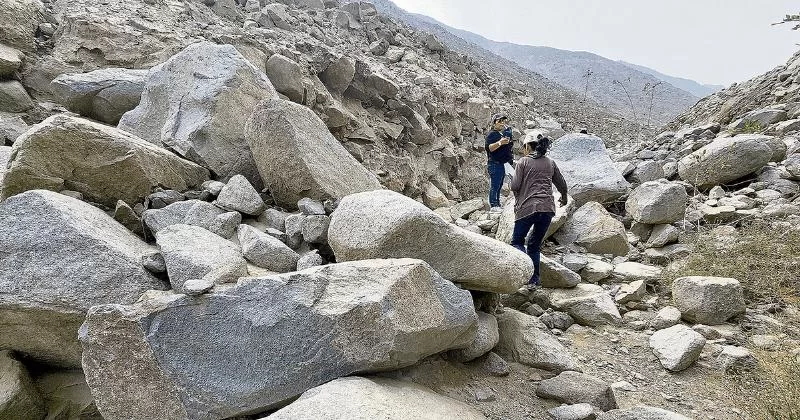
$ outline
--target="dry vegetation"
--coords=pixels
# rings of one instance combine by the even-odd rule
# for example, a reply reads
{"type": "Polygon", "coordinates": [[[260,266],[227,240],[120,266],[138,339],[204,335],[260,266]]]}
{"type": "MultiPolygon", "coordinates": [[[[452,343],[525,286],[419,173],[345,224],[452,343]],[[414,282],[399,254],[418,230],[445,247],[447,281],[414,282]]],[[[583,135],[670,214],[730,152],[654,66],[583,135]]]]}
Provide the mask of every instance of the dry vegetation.
{"type": "MultiPolygon", "coordinates": [[[[693,252],[683,265],[666,271],[666,281],[688,275],[703,275],[737,278],[743,285],[748,306],[763,304],[777,304],[784,308],[800,308],[800,231],[777,227],[765,222],[753,222],[728,235],[715,231],[705,231],[686,237],[683,241],[692,246],[693,252]]],[[[784,348],[774,351],[755,351],[754,355],[759,361],[758,367],[753,370],[717,378],[731,386],[730,404],[736,406],[751,418],[761,420],[800,420],[800,355],[786,353],[792,348],[784,348]]],[[[782,332],[792,339],[800,339],[800,320],[790,315],[778,315],[786,327],[782,332]]],[[[783,313],[797,313],[791,310],[783,313]]]]}

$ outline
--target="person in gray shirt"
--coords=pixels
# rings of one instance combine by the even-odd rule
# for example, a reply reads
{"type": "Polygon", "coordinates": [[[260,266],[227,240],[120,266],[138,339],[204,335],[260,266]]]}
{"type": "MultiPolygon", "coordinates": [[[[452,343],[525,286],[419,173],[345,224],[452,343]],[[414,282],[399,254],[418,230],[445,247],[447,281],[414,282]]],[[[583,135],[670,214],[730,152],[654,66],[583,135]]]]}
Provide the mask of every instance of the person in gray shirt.
{"type": "Polygon", "coordinates": [[[534,273],[528,284],[538,286],[540,282],[540,251],[542,240],[549,227],[556,210],[552,188],[553,183],[561,195],[559,201],[562,207],[567,204],[567,185],[556,163],[551,159],[545,156],[550,145],[550,138],[539,136],[535,137],[531,136],[524,140],[525,156],[516,163],[514,175],[511,184],[511,189],[515,197],[515,222],[511,245],[529,255],[534,263],[534,273]],[[530,231],[526,250],[525,239],[530,231]]]}

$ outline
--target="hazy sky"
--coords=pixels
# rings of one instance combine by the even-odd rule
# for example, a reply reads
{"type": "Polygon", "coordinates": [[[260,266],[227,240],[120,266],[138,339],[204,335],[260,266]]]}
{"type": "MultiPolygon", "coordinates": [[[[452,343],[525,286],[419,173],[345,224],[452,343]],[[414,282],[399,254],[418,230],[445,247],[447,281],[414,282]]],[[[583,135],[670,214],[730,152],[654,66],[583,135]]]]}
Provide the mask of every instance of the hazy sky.
{"type": "Polygon", "coordinates": [[[393,0],[397,5],[408,11],[428,15],[448,25],[480,34],[490,39],[530,45],[539,45],[571,50],[592,52],[615,60],[619,59],[653,68],[669,75],[689,78],[703,83],[724,84],[746,80],[784,63],[799,48],[800,31],[791,31],[788,25],[770,26],[772,22],[780,21],[786,13],[800,13],[800,2],[785,0],[483,0],[393,0]]]}

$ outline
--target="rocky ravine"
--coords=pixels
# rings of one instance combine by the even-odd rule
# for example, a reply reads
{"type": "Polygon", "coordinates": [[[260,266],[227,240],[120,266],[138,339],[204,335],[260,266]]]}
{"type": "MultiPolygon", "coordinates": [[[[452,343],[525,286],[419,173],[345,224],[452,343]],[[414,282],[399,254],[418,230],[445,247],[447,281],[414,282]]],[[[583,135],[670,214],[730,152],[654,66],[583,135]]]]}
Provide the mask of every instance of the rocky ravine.
{"type": "MultiPolygon", "coordinates": [[[[0,287],[0,418],[41,419],[409,418],[601,418],[742,418],[740,410],[716,402],[728,390],[707,385],[709,377],[755,363],[740,324],[770,332],[775,324],[764,309],[747,307],[740,282],[733,278],[685,277],[670,280],[669,294],[663,293],[663,265],[692,251],[676,242],[682,231],[717,222],[724,209],[696,198],[728,181],[704,164],[740,158],[740,143],[759,154],[730,165],[747,178],[776,159],[789,172],[780,144],[795,155],[787,138],[724,137],[697,148],[697,154],[668,175],[655,155],[670,160],[674,146],[635,155],[642,163],[614,162],[598,136],[571,134],[560,136],[551,150],[570,184],[570,203],[558,211],[543,261],[543,289],[521,288],[533,271],[529,258],[506,244],[513,222],[512,199],[506,198],[503,214],[488,214],[480,189],[485,188],[480,151],[474,150],[463,123],[480,124],[490,111],[486,81],[466,64],[464,73],[433,38],[379,17],[369,4],[304,1],[300,4],[156,1],[103,4],[20,0],[4,4],[2,77],[3,136],[10,145],[0,151],[0,287]],[[341,52],[353,44],[366,48],[354,57],[341,52]]],[[[797,228],[791,213],[769,211],[769,205],[797,208],[784,191],[752,185],[752,209],[731,212],[797,228]]],[[[544,125],[521,104],[508,110],[534,125],[544,125]]],[[[552,136],[564,134],[547,122],[552,136]]]]}

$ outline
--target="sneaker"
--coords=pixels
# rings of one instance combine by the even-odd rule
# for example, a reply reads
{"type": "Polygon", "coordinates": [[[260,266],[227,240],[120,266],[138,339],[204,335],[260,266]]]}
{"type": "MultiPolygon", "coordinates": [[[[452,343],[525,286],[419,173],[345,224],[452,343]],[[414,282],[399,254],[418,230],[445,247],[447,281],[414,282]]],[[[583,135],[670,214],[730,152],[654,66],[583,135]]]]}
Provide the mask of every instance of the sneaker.
{"type": "Polygon", "coordinates": [[[532,276],[528,283],[526,284],[531,287],[539,287],[540,285],[540,280],[538,276],[532,276]]]}
{"type": "Polygon", "coordinates": [[[499,206],[492,206],[490,209],[490,213],[501,213],[503,209],[499,206]]]}

